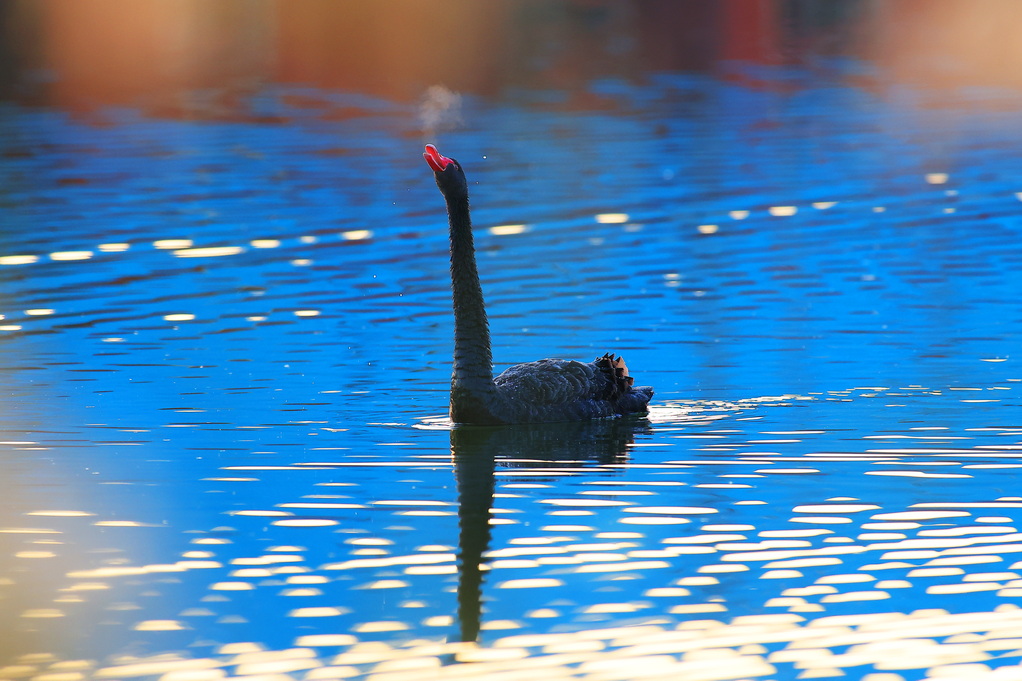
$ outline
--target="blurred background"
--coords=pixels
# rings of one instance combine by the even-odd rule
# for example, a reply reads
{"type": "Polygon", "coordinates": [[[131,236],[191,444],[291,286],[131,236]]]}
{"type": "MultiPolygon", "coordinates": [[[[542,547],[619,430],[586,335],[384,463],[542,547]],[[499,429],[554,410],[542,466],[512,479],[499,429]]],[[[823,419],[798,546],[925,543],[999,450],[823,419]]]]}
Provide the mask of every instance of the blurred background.
{"type": "MultiPolygon", "coordinates": [[[[735,60],[765,65],[801,65],[827,70],[829,57],[860,57],[881,68],[884,78],[941,87],[1022,86],[1022,44],[1017,39],[1022,7],[1012,0],[964,3],[953,0],[719,0],[495,0],[483,3],[463,0],[340,3],[327,0],[165,0],[156,3],[119,0],[9,0],[0,5],[0,79],[5,97],[25,102],[55,104],[84,112],[111,105],[140,107],[154,115],[214,118],[238,113],[238,99],[268,83],[300,84],[367,93],[406,102],[421,97],[426,87],[437,84],[473,94],[494,95],[513,87],[563,89],[572,93],[564,106],[593,109],[608,104],[584,93],[584,84],[601,77],[638,79],[657,71],[715,72],[735,60]]],[[[859,73],[859,85],[871,86],[859,73]]]]}

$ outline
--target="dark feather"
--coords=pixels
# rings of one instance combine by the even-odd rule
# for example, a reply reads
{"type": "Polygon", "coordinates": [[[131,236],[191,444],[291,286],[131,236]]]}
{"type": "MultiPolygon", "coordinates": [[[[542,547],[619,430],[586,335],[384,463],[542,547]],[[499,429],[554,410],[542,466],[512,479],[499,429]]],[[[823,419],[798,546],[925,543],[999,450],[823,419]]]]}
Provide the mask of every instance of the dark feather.
{"type": "Polygon", "coordinates": [[[573,420],[584,418],[595,418],[635,412],[643,412],[652,395],[652,388],[632,388],[632,380],[622,359],[607,354],[590,363],[571,360],[547,359],[511,366],[493,380],[503,401],[505,409],[515,422],[531,422],[573,420]]]}

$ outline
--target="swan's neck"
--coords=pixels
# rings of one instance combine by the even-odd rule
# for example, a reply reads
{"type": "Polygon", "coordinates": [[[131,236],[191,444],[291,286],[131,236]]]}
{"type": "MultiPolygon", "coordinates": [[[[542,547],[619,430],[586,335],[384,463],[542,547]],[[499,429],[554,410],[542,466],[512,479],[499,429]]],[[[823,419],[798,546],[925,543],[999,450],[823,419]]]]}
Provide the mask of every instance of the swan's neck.
{"type": "Polygon", "coordinates": [[[452,292],[455,321],[455,342],[452,381],[452,410],[456,401],[464,396],[486,399],[495,391],[492,370],[492,358],[488,322],[476,263],[468,199],[447,199],[450,228],[452,292]]]}

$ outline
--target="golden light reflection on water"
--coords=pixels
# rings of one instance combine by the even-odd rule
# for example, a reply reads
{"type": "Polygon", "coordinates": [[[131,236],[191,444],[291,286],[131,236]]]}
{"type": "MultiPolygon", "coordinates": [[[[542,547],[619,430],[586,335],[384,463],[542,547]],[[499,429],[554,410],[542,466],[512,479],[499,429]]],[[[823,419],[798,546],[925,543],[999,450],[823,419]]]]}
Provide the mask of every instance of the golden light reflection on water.
{"type": "Polygon", "coordinates": [[[7,256],[0,256],[0,265],[22,265],[35,263],[40,259],[35,255],[9,255],[7,256]]]}
{"type": "Polygon", "coordinates": [[[372,230],[360,229],[358,230],[350,230],[340,233],[341,238],[347,241],[361,241],[370,239],[373,235],[372,230]]]}
{"type": "Polygon", "coordinates": [[[93,255],[93,251],[83,250],[77,251],[59,251],[50,253],[49,258],[54,261],[78,261],[91,259],[93,255]]]}
{"type": "MultiPolygon", "coordinates": [[[[278,238],[259,238],[250,240],[244,245],[196,246],[192,239],[178,238],[163,238],[151,242],[152,248],[157,251],[168,252],[177,258],[190,259],[211,259],[240,255],[251,249],[260,250],[280,248],[286,245],[278,238]]],[[[78,250],[56,251],[43,255],[31,254],[0,255],[0,266],[26,266],[50,261],[58,263],[92,261],[97,251],[107,256],[125,254],[132,249],[132,244],[123,242],[97,243],[95,250],[78,250]]],[[[337,234],[336,238],[342,242],[366,242],[372,239],[373,231],[366,229],[352,229],[337,234]]],[[[37,308],[24,311],[25,316],[39,318],[53,315],[57,311],[51,308],[37,308]]],[[[191,321],[195,319],[195,314],[181,312],[164,316],[166,321],[191,321]]],[[[21,323],[0,324],[0,331],[22,331],[27,328],[21,323]]],[[[310,258],[291,258],[288,262],[293,266],[304,267],[314,263],[310,258]]],[[[304,245],[319,243],[320,237],[308,235],[298,238],[297,242],[304,245]]],[[[299,310],[294,315],[298,317],[314,317],[321,313],[317,310],[299,310]]],[[[266,321],[266,315],[248,315],[248,321],[266,321]]],[[[499,234],[504,228],[521,227],[524,231],[524,226],[507,226],[495,228],[499,234]]],[[[123,342],[121,338],[110,338],[105,342],[123,342]]],[[[5,319],[5,315],[0,315],[0,320],[5,319]]]]}
{"type": "Polygon", "coordinates": [[[629,218],[629,215],[625,213],[602,213],[595,216],[596,222],[600,224],[622,224],[628,222],[629,218]]]}
{"type": "Polygon", "coordinates": [[[239,246],[207,247],[200,248],[182,247],[173,244],[169,246],[156,246],[159,248],[173,249],[173,255],[182,258],[193,258],[222,257],[240,254],[244,252],[243,248],[239,246]]]}
{"type": "Polygon", "coordinates": [[[187,249],[192,247],[193,243],[191,239],[179,239],[163,239],[152,242],[153,247],[160,250],[170,250],[187,249]]]}
{"type": "Polygon", "coordinates": [[[67,510],[39,510],[37,511],[30,511],[26,512],[26,515],[31,516],[54,517],[86,517],[95,515],[96,514],[85,511],[67,510]]]}
{"type": "MultiPolygon", "coordinates": [[[[300,636],[289,650],[267,651],[243,642],[219,647],[219,657],[191,659],[174,656],[129,659],[107,668],[90,661],[69,661],[63,670],[74,668],[97,678],[130,678],[160,674],[219,671],[231,675],[278,674],[306,670],[320,671],[313,678],[337,678],[338,670],[343,669],[343,677],[366,673],[385,674],[388,680],[396,670],[412,671],[415,679],[468,678],[576,678],[571,667],[592,672],[617,669],[620,673],[586,678],[628,679],[673,678],[716,680],[755,678],[778,673],[777,665],[793,665],[803,678],[830,676],[868,664],[879,670],[935,670],[946,665],[987,662],[998,653],[1009,653],[1021,646],[1022,611],[1008,604],[992,612],[951,614],[933,609],[906,614],[890,612],[843,616],[824,616],[809,620],[794,613],[737,617],[728,622],[715,619],[689,620],[677,627],[654,621],[626,627],[599,627],[561,633],[506,635],[496,638],[488,649],[461,642],[421,642],[393,643],[361,641],[360,636],[408,630],[408,624],[394,620],[365,621],[355,625],[352,633],[300,636]],[[459,662],[456,668],[446,666],[449,657],[459,662]],[[326,651],[338,647],[346,649],[332,656],[326,651]]],[[[58,672],[59,661],[26,659],[21,662],[19,673],[58,672]]],[[[705,603],[677,607],[680,614],[717,615],[726,610],[721,604],[705,603]]],[[[609,603],[591,608],[593,613],[634,612],[636,605],[609,603]]],[[[495,621],[489,631],[515,631],[519,623],[495,621]]],[[[983,679],[993,672],[987,667],[970,667],[970,678],[983,679]]],[[[324,613],[293,611],[298,616],[337,616],[328,609],[324,613]]],[[[177,626],[177,621],[150,621],[156,629],[177,626]]],[[[426,626],[447,626],[449,619],[430,620],[426,626]]]]}
{"type": "MultiPolygon", "coordinates": [[[[353,482],[319,482],[305,491],[349,493],[284,496],[259,507],[230,510],[231,518],[286,532],[257,552],[245,553],[225,537],[197,536],[180,561],[148,565],[120,564],[65,572],[70,581],[54,591],[58,600],[18,612],[22,621],[66,620],[75,605],[126,588],[128,580],[163,575],[206,585],[201,606],[164,614],[140,613],[125,625],[136,632],[169,633],[188,630],[201,617],[233,618],[231,596],[290,597],[287,618],[304,623],[336,621],[337,633],[300,636],[293,644],[304,651],[235,649],[198,660],[138,659],[91,663],[81,678],[127,678],[156,673],[175,679],[306,672],[311,679],[374,674],[378,678],[451,678],[452,669],[465,678],[578,678],[585,668],[592,678],[784,678],[790,665],[804,678],[853,673],[863,664],[882,670],[926,669],[937,675],[946,664],[986,665],[1019,648],[1005,644],[1022,630],[1022,620],[1011,602],[1022,594],[1022,537],[1008,515],[1022,506],[1022,498],[1011,496],[885,506],[852,496],[814,495],[812,476],[823,476],[825,467],[774,465],[797,459],[845,460],[851,465],[921,465],[903,457],[978,454],[983,450],[931,448],[786,456],[787,448],[821,431],[792,429],[752,432],[723,428],[713,419],[694,420],[704,431],[663,434],[708,436],[689,440],[748,445],[736,453],[718,452],[667,460],[637,459],[633,464],[664,478],[632,480],[616,462],[556,462],[520,457],[491,472],[496,484],[489,507],[512,533],[492,541],[479,566],[486,599],[522,596],[530,607],[480,621],[486,647],[442,642],[459,620],[452,614],[426,614],[437,602],[418,592],[412,600],[401,591],[453,584],[465,574],[463,547],[421,541],[409,544],[396,535],[350,534],[353,518],[374,529],[421,512],[452,518],[465,509],[456,502],[401,493],[370,501],[343,487],[353,482]],[[995,611],[954,615],[934,608],[905,614],[893,611],[899,591],[914,589],[932,598],[966,599],[980,595],[1004,599],[995,611]],[[692,485],[692,477],[725,477],[750,468],[773,480],[788,480],[802,492],[789,503],[767,502],[756,484],[738,489],[692,485]],[[358,616],[343,597],[358,592],[401,600],[384,615],[358,616]],[[326,564],[310,559],[305,548],[325,537],[348,553],[326,564]],[[734,521],[733,507],[763,504],[772,525],[734,521]],[[565,619],[577,630],[531,634],[535,621],[565,619]],[[741,616],[749,593],[762,594],[762,616],[741,616]],[[540,510],[526,524],[513,517],[530,504],[540,510]],[[577,586],[590,578],[594,596],[580,600],[577,586]],[[862,616],[834,615],[856,605],[871,610],[862,616]],[[619,591],[627,582],[641,584],[640,592],[619,591]]],[[[423,467],[448,469],[458,464],[442,458],[412,460],[381,457],[373,459],[225,466],[223,470],[251,470],[252,478],[210,477],[207,482],[270,481],[277,475],[325,475],[357,466],[413,472],[423,467]]],[[[87,517],[94,527],[146,527],[134,521],[95,519],[88,512],[58,509],[28,512],[55,524],[87,517]]],[[[25,545],[12,555],[24,561],[55,562],[60,549],[25,545]]],[[[56,674],[59,661],[23,662],[33,676],[56,674]]],[[[4,534],[31,536],[32,528],[10,527],[4,534]]],[[[415,446],[401,435],[388,448],[415,446]]],[[[735,414],[735,405],[718,405],[723,413],[735,414]]],[[[654,450],[625,446],[631,453],[654,450]]]]}
{"type": "Polygon", "coordinates": [[[524,224],[510,224],[508,225],[499,225],[491,227],[487,230],[492,234],[498,236],[502,236],[522,234],[528,230],[528,226],[524,224]]]}

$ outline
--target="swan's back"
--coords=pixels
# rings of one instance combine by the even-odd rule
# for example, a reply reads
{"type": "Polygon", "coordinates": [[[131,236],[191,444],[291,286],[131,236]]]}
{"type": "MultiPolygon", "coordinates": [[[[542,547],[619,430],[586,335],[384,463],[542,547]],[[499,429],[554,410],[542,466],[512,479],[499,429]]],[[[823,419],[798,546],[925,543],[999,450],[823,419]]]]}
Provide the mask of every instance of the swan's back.
{"type": "Polygon", "coordinates": [[[620,414],[645,412],[654,390],[650,387],[634,387],[623,361],[609,354],[588,363],[571,360],[547,359],[511,366],[494,379],[500,399],[500,417],[507,422],[516,423],[570,421],[611,416],[620,414]]]}

